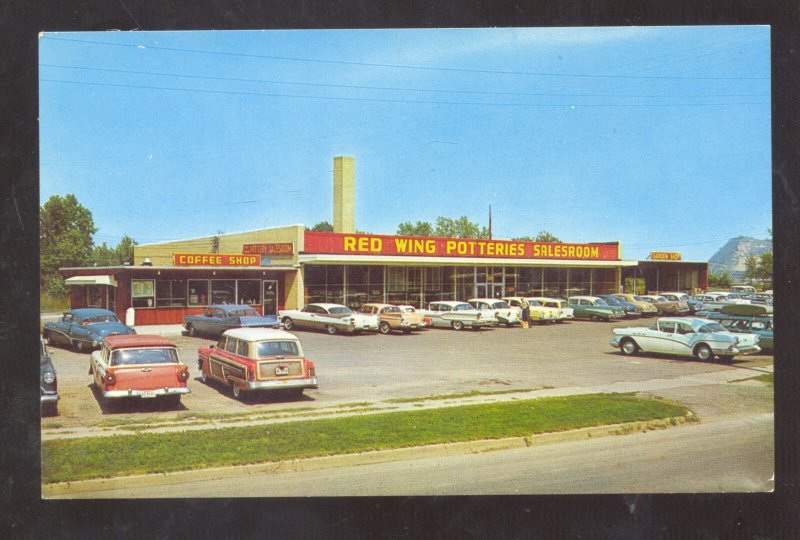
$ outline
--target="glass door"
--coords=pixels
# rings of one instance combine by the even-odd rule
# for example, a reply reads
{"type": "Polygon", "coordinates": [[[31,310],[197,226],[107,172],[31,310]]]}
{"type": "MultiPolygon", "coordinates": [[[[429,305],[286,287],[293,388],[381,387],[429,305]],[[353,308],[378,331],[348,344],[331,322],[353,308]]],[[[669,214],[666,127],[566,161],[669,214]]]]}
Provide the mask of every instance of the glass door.
{"type": "Polygon", "coordinates": [[[264,280],[263,285],[263,316],[273,315],[277,316],[278,310],[278,280],[264,280]]]}

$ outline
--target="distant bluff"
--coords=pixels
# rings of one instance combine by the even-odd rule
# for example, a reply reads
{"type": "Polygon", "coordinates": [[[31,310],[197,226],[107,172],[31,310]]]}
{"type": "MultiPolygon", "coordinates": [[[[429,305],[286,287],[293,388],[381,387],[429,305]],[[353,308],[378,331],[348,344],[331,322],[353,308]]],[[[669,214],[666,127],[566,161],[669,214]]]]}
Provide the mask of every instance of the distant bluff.
{"type": "Polygon", "coordinates": [[[724,271],[728,272],[732,276],[743,276],[746,269],[745,262],[748,256],[752,255],[757,257],[764,253],[772,251],[772,241],[767,239],[758,239],[750,237],[736,237],[727,241],[709,260],[709,271],[716,273],[724,271]]]}

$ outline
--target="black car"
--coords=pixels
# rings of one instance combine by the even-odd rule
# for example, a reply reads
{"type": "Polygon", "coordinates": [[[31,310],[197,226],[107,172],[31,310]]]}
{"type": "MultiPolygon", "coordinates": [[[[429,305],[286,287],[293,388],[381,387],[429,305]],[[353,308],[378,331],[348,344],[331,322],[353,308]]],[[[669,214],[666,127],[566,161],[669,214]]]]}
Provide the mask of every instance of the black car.
{"type": "Polygon", "coordinates": [[[56,371],[52,363],[50,353],[47,349],[43,340],[40,339],[40,362],[41,366],[40,377],[40,389],[41,409],[42,415],[58,415],[58,404],[59,396],[57,390],[57,382],[56,371]]]}

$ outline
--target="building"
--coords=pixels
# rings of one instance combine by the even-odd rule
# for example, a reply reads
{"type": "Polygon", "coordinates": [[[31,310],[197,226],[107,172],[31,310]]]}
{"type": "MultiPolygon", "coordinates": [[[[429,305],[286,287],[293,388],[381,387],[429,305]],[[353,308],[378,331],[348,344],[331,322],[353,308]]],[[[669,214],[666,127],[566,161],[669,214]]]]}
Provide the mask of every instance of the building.
{"type": "Polygon", "coordinates": [[[334,233],[306,231],[302,225],[297,225],[135,246],[133,265],[60,269],[70,287],[72,307],[90,306],[111,309],[123,318],[129,308],[134,308],[137,325],[181,323],[185,314],[199,313],[210,303],[248,303],[264,314],[300,307],[309,302],[334,302],[356,308],[366,302],[385,302],[421,306],[432,300],[523,295],[564,297],[575,294],[598,294],[619,292],[628,277],[643,279],[648,290],[688,290],[707,287],[707,263],[622,260],[620,242],[565,243],[361,234],[354,233],[354,158],[337,156],[334,160],[334,233]]]}

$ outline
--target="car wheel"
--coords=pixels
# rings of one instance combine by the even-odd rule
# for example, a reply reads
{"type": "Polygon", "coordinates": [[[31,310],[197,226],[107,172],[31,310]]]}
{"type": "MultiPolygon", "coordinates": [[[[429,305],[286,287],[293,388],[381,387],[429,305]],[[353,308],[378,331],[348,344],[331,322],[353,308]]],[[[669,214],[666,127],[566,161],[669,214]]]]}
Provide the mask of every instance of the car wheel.
{"type": "Polygon", "coordinates": [[[282,320],[285,329],[290,331],[293,327],[293,322],[291,318],[287,317],[282,320]]]}
{"type": "Polygon", "coordinates": [[[45,336],[46,341],[49,346],[55,346],[56,343],[54,338],[53,338],[52,334],[48,333],[46,333],[45,336]]]}
{"type": "Polygon", "coordinates": [[[462,330],[463,328],[463,322],[461,321],[453,321],[451,325],[454,330],[462,330]]]}
{"type": "Polygon", "coordinates": [[[337,334],[338,330],[334,325],[327,325],[326,328],[327,332],[329,335],[333,335],[337,334]]]}
{"type": "Polygon", "coordinates": [[[204,384],[208,384],[209,380],[204,370],[201,367],[200,372],[200,376],[201,380],[204,384]]]}
{"type": "Polygon", "coordinates": [[[197,333],[197,332],[194,326],[190,324],[191,325],[187,325],[187,331],[189,336],[192,337],[196,337],[197,333]]]}
{"type": "Polygon", "coordinates": [[[598,316],[596,315],[590,315],[589,319],[593,322],[597,322],[598,320],[598,316]]]}
{"type": "Polygon", "coordinates": [[[391,333],[391,328],[388,322],[383,321],[380,325],[380,331],[381,333],[386,335],[391,333]]]}
{"type": "Polygon", "coordinates": [[[636,343],[631,339],[624,339],[620,345],[620,351],[625,355],[630,356],[636,353],[639,349],[636,343]]]}
{"type": "Polygon", "coordinates": [[[705,361],[709,360],[714,356],[709,346],[704,344],[700,344],[694,351],[695,356],[698,360],[705,361]]]}
{"type": "Polygon", "coordinates": [[[241,390],[239,386],[234,382],[232,382],[231,385],[232,393],[234,398],[238,400],[241,398],[241,390]]]}
{"type": "Polygon", "coordinates": [[[505,325],[505,326],[509,328],[513,326],[517,326],[516,325],[510,322],[506,322],[505,325]]]}

